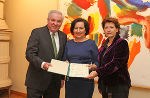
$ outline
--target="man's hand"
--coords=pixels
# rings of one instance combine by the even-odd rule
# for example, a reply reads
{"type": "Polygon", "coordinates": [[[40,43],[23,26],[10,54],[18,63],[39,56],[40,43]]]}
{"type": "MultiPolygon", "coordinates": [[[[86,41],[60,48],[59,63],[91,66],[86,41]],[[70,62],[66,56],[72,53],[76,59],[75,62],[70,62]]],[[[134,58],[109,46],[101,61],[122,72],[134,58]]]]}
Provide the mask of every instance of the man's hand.
{"type": "Polygon", "coordinates": [[[45,64],[44,62],[43,68],[44,70],[48,70],[49,66],[52,66],[51,63],[46,62],[45,64]]]}

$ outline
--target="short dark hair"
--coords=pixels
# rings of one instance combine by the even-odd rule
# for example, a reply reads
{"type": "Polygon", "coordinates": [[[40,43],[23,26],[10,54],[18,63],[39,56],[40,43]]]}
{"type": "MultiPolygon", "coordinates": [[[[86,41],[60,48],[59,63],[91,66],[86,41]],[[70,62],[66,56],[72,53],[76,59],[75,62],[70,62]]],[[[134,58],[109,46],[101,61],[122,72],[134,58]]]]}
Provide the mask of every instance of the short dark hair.
{"type": "Polygon", "coordinates": [[[106,23],[110,23],[110,22],[114,23],[115,26],[118,30],[117,34],[120,34],[120,23],[119,23],[117,18],[110,17],[106,17],[102,22],[102,28],[104,29],[106,23]]]}
{"type": "Polygon", "coordinates": [[[83,22],[84,23],[85,31],[86,31],[85,35],[88,35],[89,33],[89,25],[87,21],[85,19],[81,18],[79,18],[75,19],[74,21],[72,21],[70,30],[72,35],[74,35],[74,32],[73,31],[76,23],[79,22],[83,22]]]}

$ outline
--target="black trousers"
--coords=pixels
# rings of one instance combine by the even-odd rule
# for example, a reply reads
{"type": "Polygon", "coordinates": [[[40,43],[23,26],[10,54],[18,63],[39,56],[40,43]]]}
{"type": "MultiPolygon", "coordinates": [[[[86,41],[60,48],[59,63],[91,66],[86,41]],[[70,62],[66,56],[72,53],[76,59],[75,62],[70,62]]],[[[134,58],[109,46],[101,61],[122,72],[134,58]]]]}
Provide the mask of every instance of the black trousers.
{"type": "Polygon", "coordinates": [[[103,98],[128,98],[129,92],[129,87],[130,89],[129,85],[123,84],[120,84],[111,86],[102,85],[101,89],[102,95],[103,98]]]}
{"type": "Polygon", "coordinates": [[[59,81],[55,82],[57,81],[52,81],[49,85],[47,89],[44,91],[32,88],[28,87],[27,88],[27,98],[43,98],[41,97],[46,98],[59,98],[60,94],[60,82],[59,81]]]}

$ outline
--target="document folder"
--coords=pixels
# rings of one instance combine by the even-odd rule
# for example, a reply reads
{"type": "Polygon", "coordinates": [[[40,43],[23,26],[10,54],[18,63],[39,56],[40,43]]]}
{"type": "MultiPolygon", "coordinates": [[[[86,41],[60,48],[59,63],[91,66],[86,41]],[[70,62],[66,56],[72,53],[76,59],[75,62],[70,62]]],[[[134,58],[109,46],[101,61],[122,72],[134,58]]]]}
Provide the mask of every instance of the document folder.
{"type": "Polygon", "coordinates": [[[87,65],[89,64],[85,64],[73,63],[68,63],[63,61],[52,59],[51,61],[51,65],[53,65],[49,67],[48,71],[51,72],[59,74],[64,75],[71,77],[87,77],[89,74],[89,69],[87,65]]]}

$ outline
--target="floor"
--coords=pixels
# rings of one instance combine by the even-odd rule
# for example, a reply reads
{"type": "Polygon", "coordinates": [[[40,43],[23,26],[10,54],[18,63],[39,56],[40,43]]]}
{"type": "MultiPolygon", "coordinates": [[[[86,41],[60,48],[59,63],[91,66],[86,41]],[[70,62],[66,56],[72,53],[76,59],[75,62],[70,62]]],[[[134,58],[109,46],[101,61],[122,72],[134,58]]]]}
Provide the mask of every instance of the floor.
{"type": "Polygon", "coordinates": [[[6,90],[1,91],[0,89],[0,98],[26,98],[27,97],[19,95],[12,93],[11,92],[10,97],[8,95],[8,91],[6,90]]]}

